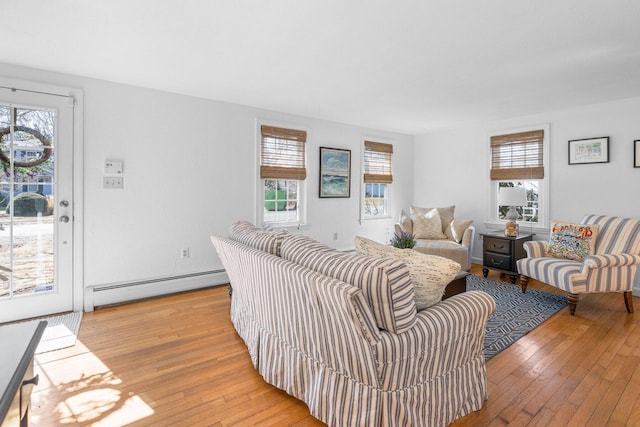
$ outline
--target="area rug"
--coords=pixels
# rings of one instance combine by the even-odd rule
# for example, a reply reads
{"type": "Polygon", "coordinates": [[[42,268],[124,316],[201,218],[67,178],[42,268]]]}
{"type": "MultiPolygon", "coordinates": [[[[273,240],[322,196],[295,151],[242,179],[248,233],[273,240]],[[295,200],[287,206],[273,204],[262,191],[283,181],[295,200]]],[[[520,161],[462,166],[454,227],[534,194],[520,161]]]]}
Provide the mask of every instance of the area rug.
{"type": "Polygon", "coordinates": [[[467,277],[467,291],[474,290],[482,290],[491,295],[496,301],[496,311],[490,316],[487,324],[484,348],[485,359],[487,361],[551,317],[567,304],[565,296],[552,294],[536,290],[529,289],[523,294],[520,286],[471,275],[467,277]]]}
{"type": "Polygon", "coordinates": [[[7,325],[18,323],[36,323],[43,320],[47,321],[48,323],[35,353],[38,354],[61,349],[73,346],[76,341],[82,318],[82,312],[69,312],[71,313],[40,318],[24,321],[15,322],[7,325]]]}
{"type": "Polygon", "coordinates": [[[82,316],[82,312],[73,312],[62,315],[53,316],[38,320],[46,320],[48,324],[44,332],[39,345],[36,350],[36,354],[57,350],[73,346],[77,339],[77,335],[80,327],[82,316]]]}

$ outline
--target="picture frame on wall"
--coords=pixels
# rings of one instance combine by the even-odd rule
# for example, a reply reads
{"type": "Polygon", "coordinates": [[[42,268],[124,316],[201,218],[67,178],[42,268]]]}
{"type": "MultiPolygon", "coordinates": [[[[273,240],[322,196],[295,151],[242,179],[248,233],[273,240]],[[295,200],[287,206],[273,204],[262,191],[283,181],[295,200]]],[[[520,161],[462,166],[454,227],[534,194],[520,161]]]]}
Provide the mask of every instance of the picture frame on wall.
{"type": "Polygon", "coordinates": [[[635,140],[634,143],[634,168],[640,168],[640,140],[635,140]]]}
{"type": "Polygon", "coordinates": [[[568,143],[568,161],[569,165],[581,164],[604,163],[609,162],[609,137],[600,137],[598,138],[593,138],[574,140],[570,140],[568,143]]]}
{"type": "Polygon", "coordinates": [[[324,147],[320,147],[320,159],[319,198],[350,198],[350,177],[351,155],[351,150],[324,147]]]}

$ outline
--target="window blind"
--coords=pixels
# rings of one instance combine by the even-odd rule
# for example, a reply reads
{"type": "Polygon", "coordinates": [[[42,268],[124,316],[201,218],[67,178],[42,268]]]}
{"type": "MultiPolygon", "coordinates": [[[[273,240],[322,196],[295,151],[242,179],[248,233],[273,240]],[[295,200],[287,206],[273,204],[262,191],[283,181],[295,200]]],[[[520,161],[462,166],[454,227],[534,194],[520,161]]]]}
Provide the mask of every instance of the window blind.
{"type": "Polygon", "coordinates": [[[392,170],[392,160],[393,146],[394,145],[369,141],[365,141],[364,162],[364,183],[393,183],[392,170]]]}
{"type": "Polygon", "coordinates": [[[306,135],[305,131],[261,125],[261,158],[260,175],[262,179],[273,179],[302,180],[306,179],[305,153],[306,135]]]}
{"type": "Polygon", "coordinates": [[[491,158],[491,162],[490,179],[495,180],[534,179],[540,179],[544,178],[543,156],[543,148],[544,130],[536,130],[525,132],[493,136],[490,138],[491,158]]]}

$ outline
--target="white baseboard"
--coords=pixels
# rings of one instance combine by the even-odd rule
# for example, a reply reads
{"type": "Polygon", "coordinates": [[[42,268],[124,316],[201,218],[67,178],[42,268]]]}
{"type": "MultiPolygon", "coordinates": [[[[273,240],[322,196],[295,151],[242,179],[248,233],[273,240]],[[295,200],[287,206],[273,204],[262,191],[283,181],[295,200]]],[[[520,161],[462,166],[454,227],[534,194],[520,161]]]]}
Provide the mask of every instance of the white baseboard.
{"type": "Polygon", "coordinates": [[[84,296],[84,311],[93,311],[95,307],[133,301],[153,297],[227,284],[228,278],[224,270],[213,271],[170,277],[158,278],[139,281],[97,285],[85,288],[84,296]]]}

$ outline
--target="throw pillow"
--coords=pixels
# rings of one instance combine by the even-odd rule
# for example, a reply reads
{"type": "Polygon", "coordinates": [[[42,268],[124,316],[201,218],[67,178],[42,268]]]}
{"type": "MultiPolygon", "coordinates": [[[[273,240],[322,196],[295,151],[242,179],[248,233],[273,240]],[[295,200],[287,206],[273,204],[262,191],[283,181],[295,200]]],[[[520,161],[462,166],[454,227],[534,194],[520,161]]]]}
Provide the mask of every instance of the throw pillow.
{"type": "Polygon", "coordinates": [[[405,210],[402,210],[400,215],[399,222],[400,227],[402,231],[408,233],[413,234],[413,225],[411,217],[405,210]]]}
{"type": "Polygon", "coordinates": [[[356,251],[363,254],[380,257],[392,258],[402,260],[406,265],[409,271],[409,276],[413,283],[416,307],[418,311],[425,309],[441,301],[445,288],[453,279],[460,269],[460,264],[446,258],[425,254],[409,249],[400,249],[384,245],[362,237],[356,237],[355,242],[356,251]]]}
{"type": "Polygon", "coordinates": [[[551,222],[551,233],[547,252],[547,256],[570,259],[570,260],[581,261],[586,257],[595,253],[595,245],[599,229],[599,224],[575,224],[559,222],[551,222]]]}
{"type": "Polygon", "coordinates": [[[436,208],[426,213],[414,215],[412,218],[413,224],[413,231],[416,239],[446,239],[446,235],[442,231],[442,224],[440,216],[436,208]]]}
{"type": "MultiPolygon", "coordinates": [[[[446,235],[449,229],[450,224],[454,217],[455,205],[445,207],[440,207],[436,208],[440,216],[441,220],[442,228],[442,232],[446,235]]],[[[410,207],[410,212],[411,216],[421,214],[425,214],[435,208],[430,208],[414,207],[410,207]]]]}
{"type": "Polygon", "coordinates": [[[451,223],[449,228],[452,239],[458,243],[462,241],[464,233],[469,226],[473,223],[473,220],[462,220],[454,219],[451,223]]]}

